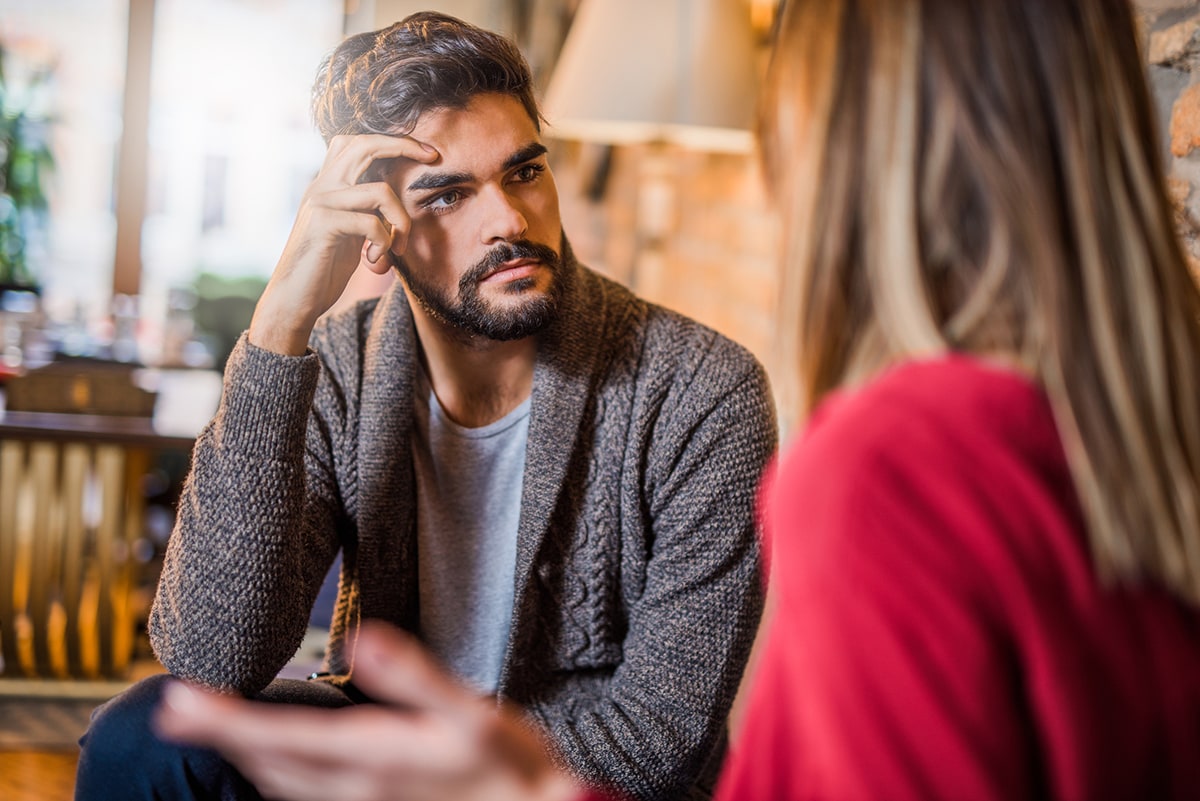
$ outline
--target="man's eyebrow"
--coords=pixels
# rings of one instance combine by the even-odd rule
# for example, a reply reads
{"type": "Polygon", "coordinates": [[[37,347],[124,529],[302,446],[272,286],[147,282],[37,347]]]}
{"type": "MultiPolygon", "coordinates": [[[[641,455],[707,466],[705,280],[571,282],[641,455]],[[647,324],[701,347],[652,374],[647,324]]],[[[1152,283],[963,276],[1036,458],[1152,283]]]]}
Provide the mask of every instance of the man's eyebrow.
{"type": "Polygon", "coordinates": [[[407,186],[407,192],[437,189],[473,182],[474,178],[471,174],[463,172],[453,172],[441,173],[431,172],[420,176],[407,186]]]}
{"type": "Polygon", "coordinates": [[[521,148],[509,157],[504,163],[503,168],[506,170],[539,157],[547,152],[547,147],[539,142],[533,142],[521,148]]]}
{"type": "MultiPolygon", "coordinates": [[[[443,189],[448,187],[472,183],[476,179],[472,174],[465,172],[449,172],[445,173],[429,172],[418,177],[406,187],[406,191],[410,192],[443,189]]],[[[549,151],[541,142],[534,142],[520,148],[506,159],[502,166],[504,171],[537,158],[549,151]]]]}

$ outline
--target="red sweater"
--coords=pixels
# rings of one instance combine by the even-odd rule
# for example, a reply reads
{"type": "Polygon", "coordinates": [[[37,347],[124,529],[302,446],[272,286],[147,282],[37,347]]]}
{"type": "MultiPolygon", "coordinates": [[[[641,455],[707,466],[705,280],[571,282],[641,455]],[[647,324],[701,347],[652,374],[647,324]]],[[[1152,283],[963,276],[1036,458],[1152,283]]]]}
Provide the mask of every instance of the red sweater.
{"type": "Polygon", "coordinates": [[[1107,589],[1097,579],[1086,548],[1080,511],[1047,401],[1029,381],[963,356],[898,366],[857,392],[831,397],[820,409],[801,438],[781,460],[765,497],[774,608],[752,679],[744,719],[719,788],[720,800],[793,799],[973,799],[1200,799],[1200,616],[1153,588],[1107,589]]]}

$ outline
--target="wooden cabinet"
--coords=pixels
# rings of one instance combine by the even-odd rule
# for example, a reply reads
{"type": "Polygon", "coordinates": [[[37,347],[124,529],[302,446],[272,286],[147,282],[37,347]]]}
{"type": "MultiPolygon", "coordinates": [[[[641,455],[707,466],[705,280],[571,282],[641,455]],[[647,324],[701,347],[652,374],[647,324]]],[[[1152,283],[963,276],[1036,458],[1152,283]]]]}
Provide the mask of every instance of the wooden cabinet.
{"type": "Polygon", "coordinates": [[[194,438],[179,429],[198,429],[211,416],[219,390],[219,377],[211,375],[204,379],[205,390],[181,389],[179,397],[160,396],[161,415],[144,417],[5,411],[0,418],[0,650],[5,678],[119,679],[130,665],[138,621],[134,595],[137,563],[132,550],[143,533],[144,494],[141,487],[155,454],[164,450],[190,450],[194,438]],[[195,409],[180,426],[178,409],[169,408],[171,404],[191,404],[195,409]],[[160,424],[175,414],[173,427],[160,424]]]}

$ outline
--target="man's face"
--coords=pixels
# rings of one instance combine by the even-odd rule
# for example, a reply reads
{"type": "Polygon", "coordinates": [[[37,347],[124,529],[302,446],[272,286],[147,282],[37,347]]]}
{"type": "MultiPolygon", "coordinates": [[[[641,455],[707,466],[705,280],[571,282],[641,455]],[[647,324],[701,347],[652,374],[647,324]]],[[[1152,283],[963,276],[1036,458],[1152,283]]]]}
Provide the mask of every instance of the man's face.
{"type": "Polygon", "coordinates": [[[436,109],[422,114],[410,137],[436,150],[441,157],[430,165],[401,160],[393,164],[386,177],[412,219],[407,248],[397,267],[413,300],[435,319],[465,334],[496,340],[520,339],[538,332],[553,319],[562,286],[562,235],[556,188],[536,129],[519,100],[503,94],[477,94],[464,109],[436,109]]]}

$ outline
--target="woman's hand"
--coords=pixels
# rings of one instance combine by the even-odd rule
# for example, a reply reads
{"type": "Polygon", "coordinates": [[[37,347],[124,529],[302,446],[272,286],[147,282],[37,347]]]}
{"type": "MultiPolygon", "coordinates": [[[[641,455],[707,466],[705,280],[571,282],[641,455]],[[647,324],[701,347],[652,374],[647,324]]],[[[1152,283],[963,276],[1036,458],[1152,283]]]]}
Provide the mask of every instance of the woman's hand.
{"type": "Polygon", "coordinates": [[[354,684],[377,702],[334,710],[261,703],[213,694],[179,682],[168,689],[155,721],[160,734],[169,739],[217,749],[267,798],[295,801],[394,801],[414,799],[536,799],[550,801],[584,798],[584,790],[552,764],[545,741],[517,714],[467,690],[445,674],[414,639],[384,624],[368,622],[362,626],[355,654],[354,684]]]}

